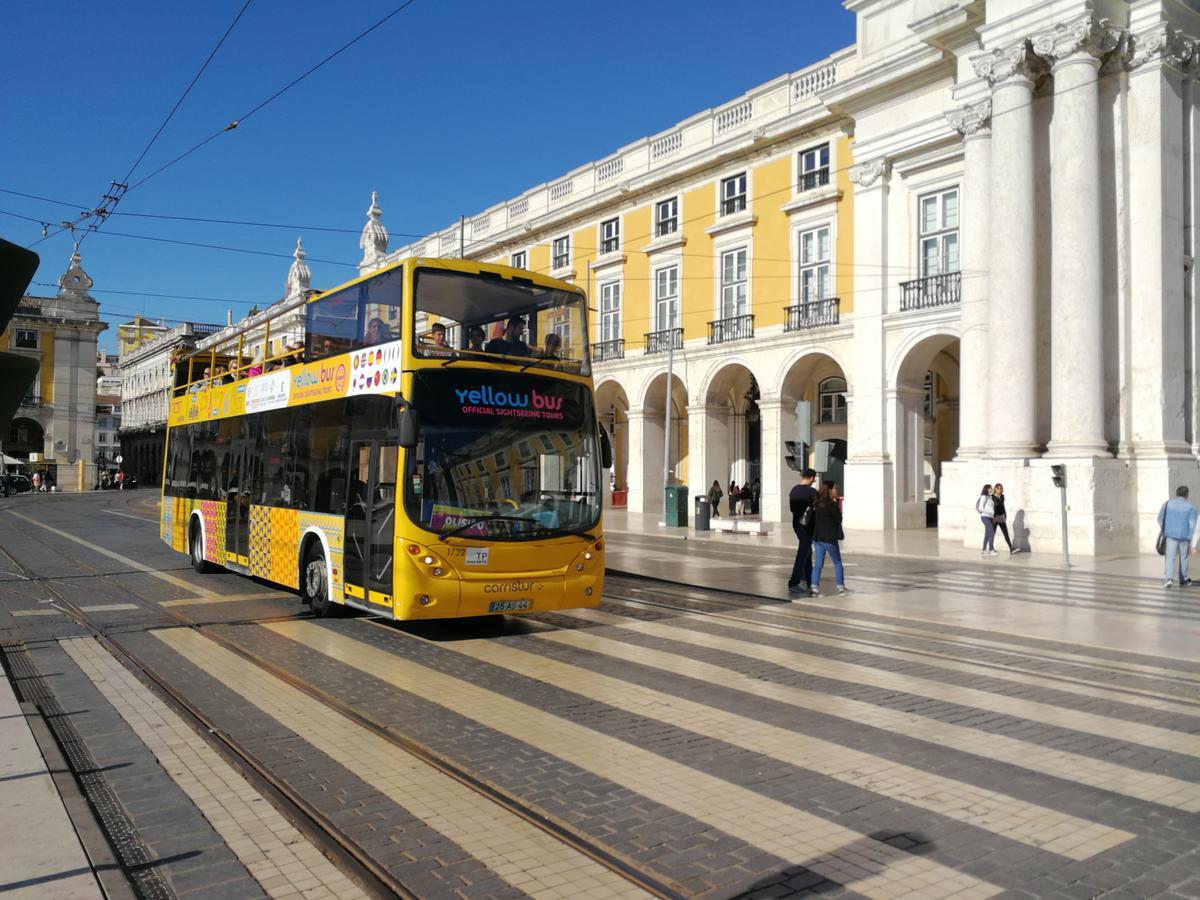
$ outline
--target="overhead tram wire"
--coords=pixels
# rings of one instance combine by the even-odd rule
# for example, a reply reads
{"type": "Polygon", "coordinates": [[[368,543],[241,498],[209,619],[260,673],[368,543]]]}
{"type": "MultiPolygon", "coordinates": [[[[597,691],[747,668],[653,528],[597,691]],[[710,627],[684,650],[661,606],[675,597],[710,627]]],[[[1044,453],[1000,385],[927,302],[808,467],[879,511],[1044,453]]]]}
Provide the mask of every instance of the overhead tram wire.
{"type": "Polygon", "coordinates": [[[93,219],[79,238],[80,245],[86,239],[87,235],[103,226],[104,222],[115,209],[128,191],[130,179],[200,78],[248,8],[252,0],[244,0],[242,6],[155,132],[120,182],[112,182],[108,193],[103,195],[101,203],[94,208],[88,217],[93,219]]]}
{"type": "MultiPolygon", "coordinates": [[[[318,70],[413,4],[417,0],[405,0],[401,4],[344,44],[245,113],[231,121],[225,126],[131,185],[123,185],[120,198],[180,162],[224,133],[235,130],[243,122],[292,89],[318,70]]],[[[75,222],[64,223],[52,234],[46,235],[29,245],[31,247],[66,230],[71,230],[99,212],[100,207],[81,215],[75,222]]],[[[102,214],[107,217],[111,209],[102,214]]]]}

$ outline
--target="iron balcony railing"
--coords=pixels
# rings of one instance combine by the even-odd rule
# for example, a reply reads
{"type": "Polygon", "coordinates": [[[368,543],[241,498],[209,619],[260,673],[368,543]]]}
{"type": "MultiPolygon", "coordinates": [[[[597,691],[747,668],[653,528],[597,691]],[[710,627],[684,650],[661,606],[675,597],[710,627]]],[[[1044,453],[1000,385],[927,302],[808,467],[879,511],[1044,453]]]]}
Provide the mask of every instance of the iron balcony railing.
{"type": "Polygon", "coordinates": [[[713,345],[749,339],[754,337],[754,316],[750,314],[745,314],[712,321],[708,322],[708,344],[713,345]]]}
{"type": "Polygon", "coordinates": [[[746,195],[742,194],[730,197],[723,200],[721,206],[721,215],[726,216],[730,215],[746,210],[746,195]]]}
{"type": "Polygon", "coordinates": [[[672,347],[677,350],[681,350],[683,346],[683,328],[672,328],[648,333],[645,333],[645,355],[668,352],[672,347]]]}
{"type": "Polygon", "coordinates": [[[624,358],[624,339],[615,339],[593,343],[592,348],[592,358],[593,362],[600,363],[612,360],[619,360],[624,358]]]}
{"type": "Polygon", "coordinates": [[[812,190],[816,188],[828,185],[830,180],[830,168],[827,166],[821,168],[809,171],[802,174],[800,180],[800,192],[812,190]]]}
{"type": "Polygon", "coordinates": [[[789,332],[814,329],[838,324],[840,312],[840,298],[832,297],[802,302],[796,305],[786,307],[785,331],[789,332]]]}
{"type": "Polygon", "coordinates": [[[676,216],[671,218],[659,220],[656,224],[656,237],[662,237],[677,232],[678,220],[676,216]]]}
{"type": "Polygon", "coordinates": [[[943,274],[932,275],[900,284],[901,292],[900,310],[905,311],[936,307],[958,303],[961,298],[961,273],[956,271],[943,274]]]}

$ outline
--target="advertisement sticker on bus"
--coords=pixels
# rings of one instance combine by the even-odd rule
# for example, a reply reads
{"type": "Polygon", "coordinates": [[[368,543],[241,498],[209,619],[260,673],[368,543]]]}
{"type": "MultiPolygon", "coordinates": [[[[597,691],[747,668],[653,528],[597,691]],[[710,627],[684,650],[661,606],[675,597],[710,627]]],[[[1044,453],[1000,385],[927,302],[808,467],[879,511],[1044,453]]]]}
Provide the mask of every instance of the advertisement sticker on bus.
{"type": "Polygon", "coordinates": [[[324,362],[307,365],[292,374],[292,386],[291,393],[292,401],[305,403],[344,396],[348,386],[348,374],[346,362],[340,361],[324,362]]]}
{"type": "Polygon", "coordinates": [[[246,412],[259,412],[288,406],[291,384],[291,374],[286,371],[277,371],[259,375],[249,380],[246,391],[245,408],[246,412]]]}
{"type": "MultiPolygon", "coordinates": [[[[484,510],[469,509],[446,505],[436,504],[432,508],[432,512],[429,518],[431,530],[442,531],[461,527],[474,518],[488,515],[484,510]]],[[[463,529],[460,534],[464,536],[486,536],[490,533],[486,522],[479,522],[463,529]]]]}

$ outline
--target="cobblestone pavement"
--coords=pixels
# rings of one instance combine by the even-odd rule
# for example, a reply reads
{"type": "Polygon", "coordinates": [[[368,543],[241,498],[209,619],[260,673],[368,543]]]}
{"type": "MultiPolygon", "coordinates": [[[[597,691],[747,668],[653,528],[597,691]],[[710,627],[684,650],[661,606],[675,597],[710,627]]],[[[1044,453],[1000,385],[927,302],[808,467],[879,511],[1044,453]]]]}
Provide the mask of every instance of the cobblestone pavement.
{"type": "Polygon", "coordinates": [[[872,558],[855,559],[853,600],[782,603],[760,582],[788,561],[773,551],[756,558],[757,578],[738,578],[745,551],[711,547],[694,556],[677,541],[615,542],[620,568],[668,577],[675,583],[611,575],[600,608],[517,618],[402,626],[363,616],[312,620],[290,594],[233,574],[198,576],[157,540],[154,496],[107,495],[0,500],[0,639],[13,686],[79,747],[90,768],[79,780],[128,830],[121,861],[152,876],[143,896],[329,898],[380,893],[312,828],[317,822],[385,876],[426,897],[784,897],[819,893],[852,897],[1200,897],[1200,653],[1194,653],[1200,591],[1166,593],[1141,580],[872,558]],[[249,763],[268,773],[277,791],[246,775],[249,763]],[[72,609],[83,610],[104,636],[72,620],[72,609]],[[306,824],[281,794],[310,812],[306,824]]]}

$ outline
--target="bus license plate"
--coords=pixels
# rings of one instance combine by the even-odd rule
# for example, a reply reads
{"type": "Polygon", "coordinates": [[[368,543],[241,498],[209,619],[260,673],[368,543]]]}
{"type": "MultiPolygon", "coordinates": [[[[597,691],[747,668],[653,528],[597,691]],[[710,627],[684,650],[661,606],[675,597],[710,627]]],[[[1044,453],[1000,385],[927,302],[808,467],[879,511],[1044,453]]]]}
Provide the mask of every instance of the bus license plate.
{"type": "Polygon", "coordinates": [[[494,601],[490,603],[488,608],[489,612],[507,612],[528,610],[531,605],[531,600],[520,600],[494,601]]]}

